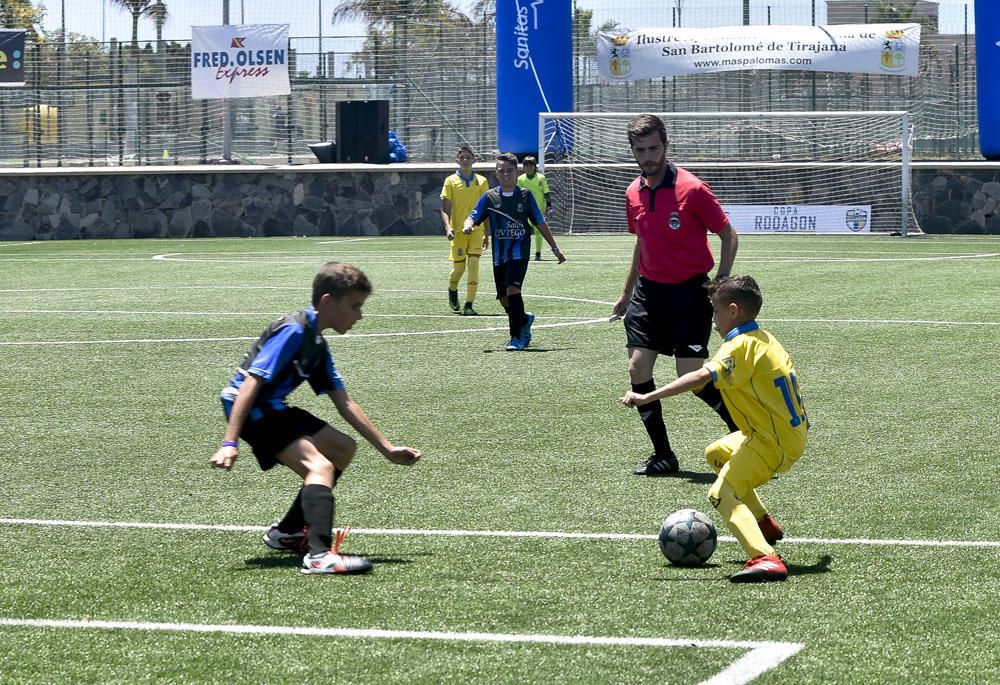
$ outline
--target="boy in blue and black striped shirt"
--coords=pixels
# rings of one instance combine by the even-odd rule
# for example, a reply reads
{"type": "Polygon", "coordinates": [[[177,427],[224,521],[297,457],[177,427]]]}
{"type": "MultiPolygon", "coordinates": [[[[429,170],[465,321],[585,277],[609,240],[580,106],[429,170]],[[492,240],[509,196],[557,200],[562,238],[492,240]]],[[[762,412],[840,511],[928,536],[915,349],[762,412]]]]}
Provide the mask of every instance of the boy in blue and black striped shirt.
{"type": "Polygon", "coordinates": [[[523,351],[531,341],[531,326],[535,317],[525,310],[521,292],[531,252],[532,224],[540,231],[561,264],[567,259],[558,248],[543,215],[530,191],[517,186],[517,157],[511,153],[501,153],[496,159],[496,173],[501,185],[488,191],[480,200],[464,224],[463,233],[470,234],[479,223],[489,220],[489,235],[493,238],[492,250],[494,277],[498,299],[508,314],[510,339],[505,349],[509,351],[523,351]]]}

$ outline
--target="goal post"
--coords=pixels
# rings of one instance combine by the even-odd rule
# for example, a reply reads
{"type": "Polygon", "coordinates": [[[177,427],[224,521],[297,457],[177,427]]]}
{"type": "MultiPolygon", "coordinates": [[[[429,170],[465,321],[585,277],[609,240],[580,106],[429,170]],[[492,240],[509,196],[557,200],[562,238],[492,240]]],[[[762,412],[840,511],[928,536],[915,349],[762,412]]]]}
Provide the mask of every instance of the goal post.
{"type": "MultiPolygon", "coordinates": [[[[669,142],[667,159],[699,176],[712,188],[739,233],[875,233],[902,235],[920,233],[911,205],[910,172],[912,133],[911,116],[905,111],[711,112],[654,113],[665,122],[669,142]]],[[[546,174],[556,210],[549,222],[555,230],[572,233],[625,231],[624,190],[639,173],[628,143],[626,124],[640,113],[540,113],[538,125],[538,156],[540,168],[546,174]]]]}

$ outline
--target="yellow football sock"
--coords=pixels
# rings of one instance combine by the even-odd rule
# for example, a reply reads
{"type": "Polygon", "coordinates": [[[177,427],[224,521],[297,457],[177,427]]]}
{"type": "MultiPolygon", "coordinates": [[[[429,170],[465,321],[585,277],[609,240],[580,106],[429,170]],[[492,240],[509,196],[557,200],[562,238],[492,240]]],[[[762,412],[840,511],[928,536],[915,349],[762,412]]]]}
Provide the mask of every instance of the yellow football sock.
{"type": "Polygon", "coordinates": [[[759,498],[755,490],[751,490],[743,497],[742,502],[747,506],[754,517],[755,521],[758,521],[768,514],[767,510],[759,498]]]}
{"type": "Polygon", "coordinates": [[[723,479],[719,478],[709,490],[709,499],[726,522],[728,527],[740,543],[749,559],[766,554],[770,555],[775,553],[774,548],[768,545],[758,526],[757,521],[748,506],[737,497],[731,485],[723,479]]]}
{"type": "Polygon", "coordinates": [[[479,265],[480,259],[479,255],[470,255],[468,257],[468,268],[467,287],[466,302],[474,302],[478,291],[479,265]]]}
{"type": "Polygon", "coordinates": [[[460,261],[453,262],[453,268],[449,277],[449,290],[453,291],[457,291],[459,282],[465,270],[466,266],[465,260],[460,261]]]}

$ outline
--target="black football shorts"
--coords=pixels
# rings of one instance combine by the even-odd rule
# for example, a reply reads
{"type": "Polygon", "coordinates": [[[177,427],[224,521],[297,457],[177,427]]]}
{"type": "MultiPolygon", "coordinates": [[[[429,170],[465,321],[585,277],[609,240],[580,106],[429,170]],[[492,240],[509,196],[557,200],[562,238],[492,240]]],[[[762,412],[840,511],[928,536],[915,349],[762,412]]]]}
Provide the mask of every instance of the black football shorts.
{"type": "Polygon", "coordinates": [[[708,276],[704,274],[678,284],[664,284],[639,277],[624,319],[628,347],[650,349],[660,354],[678,357],[707,359],[708,355],[708,345],[712,327],[712,306],[707,292],[708,276]]]}
{"type": "Polygon", "coordinates": [[[267,412],[259,420],[248,420],[243,427],[240,437],[250,445],[261,469],[265,471],[274,467],[278,463],[277,454],[298,438],[314,435],[327,425],[326,422],[299,408],[290,407],[279,411],[267,412]]]}

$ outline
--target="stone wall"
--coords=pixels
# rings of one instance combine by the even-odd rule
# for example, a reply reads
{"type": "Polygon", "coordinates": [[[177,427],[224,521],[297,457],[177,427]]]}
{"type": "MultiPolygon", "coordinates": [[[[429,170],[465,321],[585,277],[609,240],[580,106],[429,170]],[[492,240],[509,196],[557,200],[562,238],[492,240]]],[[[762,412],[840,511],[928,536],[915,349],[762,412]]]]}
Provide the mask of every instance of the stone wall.
{"type": "MultiPolygon", "coordinates": [[[[171,167],[3,170],[0,174],[0,240],[243,236],[428,235],[440,233],[439,194],[443,178],[455,169],[452,164],[404,165],[312,165],[281,167],[171,167]]],[[[1000,233],[1000,163],[915,163],[913,177],[914,210],[921,227],[928,233],[1000,233]]],[[[491,176],[489,164],[476,170],[491,176]]]]}
{"type": "Polygon", "coordinates": [[[960,163],[918,163],[913,166],[913,208],[922,230],[927,233],[1000,234],[1000,164],[991,163],[964,164],[960,163]]]}
{"type": "Polygon", "coordinates": [[[370,235],[421,235],[441,232],[439,195],[444,177],[455,169],[453,164],[414,166],[381,166],[359,165],[280,167],[180,167],[119,169],[27,170],[0,173],[0,240],[87,239],[121,237],[228,237],[370,235]]]}

